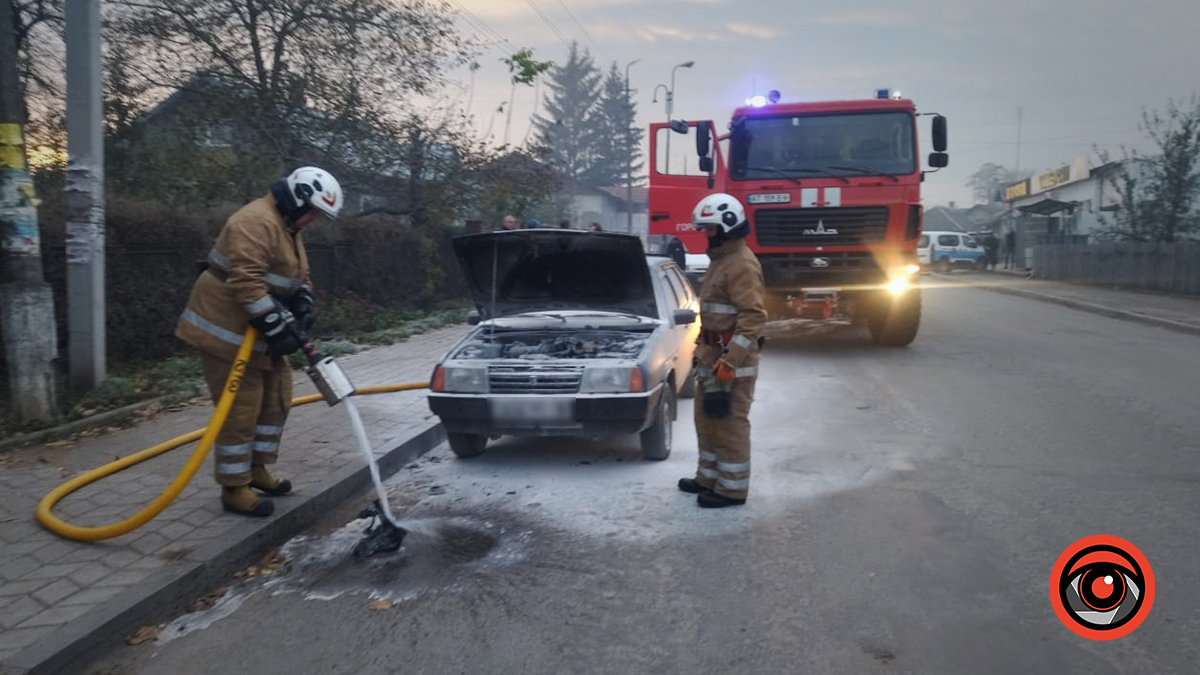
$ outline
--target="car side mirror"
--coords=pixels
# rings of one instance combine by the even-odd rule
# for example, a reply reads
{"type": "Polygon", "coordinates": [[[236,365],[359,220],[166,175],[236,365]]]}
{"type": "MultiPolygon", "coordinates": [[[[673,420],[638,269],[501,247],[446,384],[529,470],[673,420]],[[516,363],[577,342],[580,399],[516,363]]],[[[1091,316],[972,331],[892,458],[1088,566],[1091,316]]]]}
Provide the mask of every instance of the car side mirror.
{"type": "Polygon", "coordinates": [[[675,325],[688,325],[694,323],[696,319],[696,314],[694,310],[690,309],[674,309],[672,314],[675,325]]]}
{"type": "Polygon", "coordinates": [[[466,316],[466,320],[469,325],[478,325],[481,320],[481,316],[478,310],[470,310],[466,316]]]}

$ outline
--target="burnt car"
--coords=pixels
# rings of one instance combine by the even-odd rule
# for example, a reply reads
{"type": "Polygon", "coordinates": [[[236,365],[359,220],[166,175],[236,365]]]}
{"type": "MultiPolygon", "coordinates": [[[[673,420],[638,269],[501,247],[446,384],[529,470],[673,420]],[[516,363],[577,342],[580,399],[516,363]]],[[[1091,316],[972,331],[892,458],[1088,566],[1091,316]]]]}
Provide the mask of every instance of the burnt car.
{"type": "Polygon", "coordinates": [[[432,374],[428,404],[446,429],[451,450],[461,459],[483,453],[489,440],[503,436],[567,436],[593,438],[638,433],[644,457],[656,461],[669,457],[677,397],[690,395],[695,384],[690,374],[698,327],[698,301],[678,265],[669,257],[646,255],[639,237],[628,234],[566,230],[516,230],[458,236],[451,241],[477,308],[468,319],[475,326],[438,361],[432,374]]]}

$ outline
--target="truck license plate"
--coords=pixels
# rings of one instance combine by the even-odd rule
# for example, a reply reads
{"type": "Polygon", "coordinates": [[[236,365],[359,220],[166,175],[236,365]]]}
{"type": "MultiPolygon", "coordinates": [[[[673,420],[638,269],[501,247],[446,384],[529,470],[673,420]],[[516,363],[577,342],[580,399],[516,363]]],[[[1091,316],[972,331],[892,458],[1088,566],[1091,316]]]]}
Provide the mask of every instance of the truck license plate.
{"type": "Polygon", "coordinates": [[[494,421],[501,423],[507,423],[531,425],[554,425],[570,423],[574,419],[573,410],[574,399],[567,397],[539,396],[520,396],[489,399],[490,411],[494,421]]]}
{"type": "Polygon", "coordinates": [[[747,201],[751,204],[769,204],[786,203],[790,202],[790,193],[766,193],[764,194],[753,194],[749,195],[747,201]]]}

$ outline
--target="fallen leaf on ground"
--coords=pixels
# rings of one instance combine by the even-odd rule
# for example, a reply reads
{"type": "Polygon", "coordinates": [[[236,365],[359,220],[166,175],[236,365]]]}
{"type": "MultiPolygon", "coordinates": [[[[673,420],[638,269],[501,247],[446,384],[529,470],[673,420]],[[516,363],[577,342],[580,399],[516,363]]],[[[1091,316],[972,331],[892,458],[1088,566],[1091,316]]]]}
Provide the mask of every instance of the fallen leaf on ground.
{"type": "Polygon", "coordinates": [[[187,606],[187,611],[191,613],[197,612],[209,609],[214,606],[217,601],[226,594],[228,588],[221,588],[213,592],[200,597],[187,606]]]}
{"type": "Polygon", "coordinates": [[[133,635],[126,639],[127,644],[132,645],[140,645],[154,640],[157,636],[164,626],[160,625],[148,625],[141,628],[133,635]]]}
{"type": "Polygon", "coordinates": [[[389,600],[376,600],[368,603],[367,608],[373,611],[382,611],[391,609],[395,604],[389,600]]]}

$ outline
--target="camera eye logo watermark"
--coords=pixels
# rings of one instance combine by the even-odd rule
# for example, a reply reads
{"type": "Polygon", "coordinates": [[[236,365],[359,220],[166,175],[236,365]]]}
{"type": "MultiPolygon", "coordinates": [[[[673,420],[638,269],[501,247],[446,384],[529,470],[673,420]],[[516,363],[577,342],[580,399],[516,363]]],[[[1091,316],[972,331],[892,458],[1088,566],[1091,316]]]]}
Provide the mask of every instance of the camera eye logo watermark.
{"type": "Polygon", "coordinates": [[[1128,634],[1138,627],[1152,607],[1155,588],[1153,572],[1148,561],[1139,549],[1123,539],[1108,535],[1095,535],[1075,541],[1056,560],[1049,580],[1049,594],[1056,615],[1073,633],[1092,640],[1103,641],[1116,639],[1128,634]]]}

